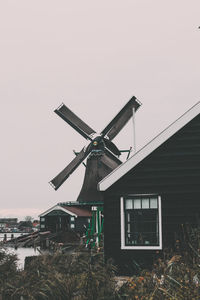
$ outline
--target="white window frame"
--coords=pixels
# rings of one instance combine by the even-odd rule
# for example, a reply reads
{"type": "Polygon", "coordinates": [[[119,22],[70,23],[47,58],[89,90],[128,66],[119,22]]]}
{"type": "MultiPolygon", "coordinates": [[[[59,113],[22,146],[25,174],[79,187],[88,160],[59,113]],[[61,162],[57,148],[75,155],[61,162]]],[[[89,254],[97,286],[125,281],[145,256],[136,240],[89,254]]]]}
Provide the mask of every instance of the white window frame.
{"type": "MultiPolygon", "coordinates": [[[[120,205],[121,223],[121,249],[124,250],[161,250],[162,248],[162,225],[161,206],[161,197],[157,195],[156,195],[158,198],[158,211],[159,229],[159,245],[157,246],[134,246],[136,245],[129,246],[125,245],[125,215],[124,204],[125,198],[123,197],[120,198],[120,205]]],[[[136,195],[130,195],[133,196],[155,196],[155,194],[138,194],[136,195]]]]}

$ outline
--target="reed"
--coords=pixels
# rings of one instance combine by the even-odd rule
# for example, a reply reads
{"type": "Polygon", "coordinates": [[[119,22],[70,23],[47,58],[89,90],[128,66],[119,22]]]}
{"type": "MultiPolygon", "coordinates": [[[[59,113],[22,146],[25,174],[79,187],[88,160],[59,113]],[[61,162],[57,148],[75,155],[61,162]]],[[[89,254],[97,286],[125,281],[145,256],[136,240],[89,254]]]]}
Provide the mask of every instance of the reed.
{"type": "Polygon", "coordinates": [[[155,261],[151,270],[142,270],[139,275],[134,275],[126,280],[124,284],[119,285],[119,277],[115,277],[117,270],[109,260],[106,264],[102,252],[84,253],[78,252],[72,255],[57,253],[53,255],[43,255],[36,257],[26,266],[25,270],[18,270],[16,265],[17,257],[2,250],[0,252],[0,300],[67,300],[65,299],[74,300],[99,300],[103,299],[112,300],[126,299],[147,300],[160,300],[164,299],[183,300],[199,299],[200,291],[200,229],[183,226],[183,233],[181,239],[176,241],[173,249],[164,249],[161,256],[155,261]]]}

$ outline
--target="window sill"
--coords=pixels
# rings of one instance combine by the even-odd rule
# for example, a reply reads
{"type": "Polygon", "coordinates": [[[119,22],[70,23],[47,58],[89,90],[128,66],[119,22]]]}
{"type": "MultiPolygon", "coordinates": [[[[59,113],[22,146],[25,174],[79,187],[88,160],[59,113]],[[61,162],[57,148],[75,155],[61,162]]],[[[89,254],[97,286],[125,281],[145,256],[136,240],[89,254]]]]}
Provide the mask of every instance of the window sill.
{"type": "Polygon", "coordinates": [[[122,245],[121,248],[123,250],[162,250],[162,246],[126,246],[122,245]]]}

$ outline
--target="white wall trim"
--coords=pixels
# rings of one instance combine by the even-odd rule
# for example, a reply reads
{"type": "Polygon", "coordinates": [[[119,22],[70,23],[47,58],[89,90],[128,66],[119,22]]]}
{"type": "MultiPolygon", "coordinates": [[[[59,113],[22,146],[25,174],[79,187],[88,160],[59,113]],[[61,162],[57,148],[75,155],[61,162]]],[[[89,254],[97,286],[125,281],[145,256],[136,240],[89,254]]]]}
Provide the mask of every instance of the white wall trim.
{"type": "Polygon", "coordinates": [[[120,221],[121,227],[121,249],[124,249],[125,243],[125,222],[124,218],[125,220],[124,215],[124,199],[122,196],[120,199],[120,211],[121,223],[120,221]]]}
{"type": "Polygon", "coordinates": [[[122,196],[120,199],[120,209],[121,227],[121,249],[124,250],[162,250],[162,215],[161,202],[161,198],[162,197],[158,196],[158,204],[159,222],[159,246],[126,246],[125,243],[125,222],[124,203],[124,199],[122,196]]]}
{"type": "Polygon", "coordinates": [[[60,210],[72,216],[78,217],[77,216],[75,213],[73,213],[65,208],[63,208],[63,207],[59,205],[56,205],[52,207],[43,213],[39,215],[39,217],[43,217],[46,216],[46,215],[54,210],[60,210]]]}
{"type": "Polygon", "coordinates": [[[106,190],[129,171],[133,168],[146,157],[172,136],[188,123],[200,113],[200,101],[173,123],[169,126],[151,141],[126,161],[118,167],[107,176],[101,181],[100,181],[98,185],[98,189],[101,191],[105,191],[106,190]]]}
{"type": "Polygon", "coordinates": [[[162,239],[162,209],[161,204],[162,206],[161,201],[161,196],[158,196],[159,213],[159,240],[160,248],[161,250],[163,246],[162,239]]]}

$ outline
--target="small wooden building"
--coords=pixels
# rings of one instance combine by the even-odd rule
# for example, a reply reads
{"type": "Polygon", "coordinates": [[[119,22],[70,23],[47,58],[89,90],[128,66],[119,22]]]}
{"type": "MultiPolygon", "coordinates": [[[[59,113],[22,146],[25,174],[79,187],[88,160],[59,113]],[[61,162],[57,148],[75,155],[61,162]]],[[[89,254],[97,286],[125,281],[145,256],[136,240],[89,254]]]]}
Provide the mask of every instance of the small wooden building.
{"type": "Polygon", "coordinates": [[[62,231],[67,231],[71,230],[76,232],[82,234],[86,231],[86,228],[88,228],[88,224],[90,223],[92,215],[91,211],[87,208],[82,206],[70,203],[64,203],[62,204],[58,204],[52,207],[40,215],[40,231],[51,231],[52,233],[62,231]]]}
{"type": "Polygon", "coordinates": [[[127,269],[122,267],[133,264],[138,265],[145,265],[151,262],[153,257],[167,247],[173,246],[178,237],[181,233],[183,224],[198,225],[200,218],[200,101],[198,103],[166,129],[157,136],[149,143],[100,182],[98,186],[100,191],[104,191],[104,240],[105,254],[106,258],[112,257],[116,263],[121,267],[122,272],[126,272],[127,269]]]}

